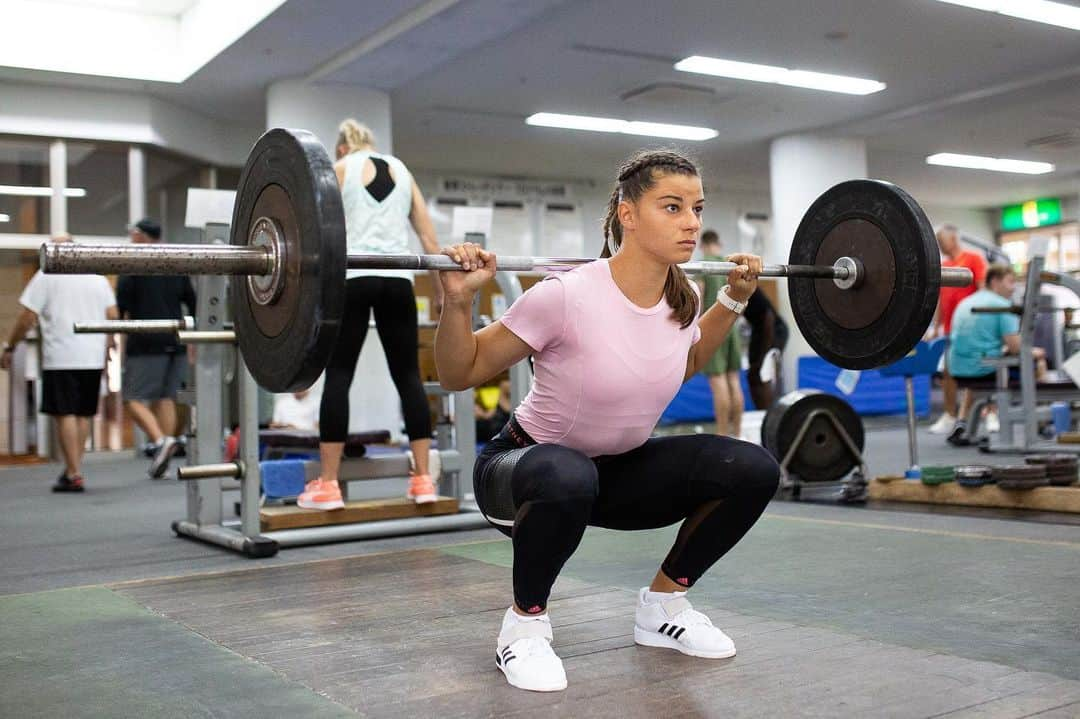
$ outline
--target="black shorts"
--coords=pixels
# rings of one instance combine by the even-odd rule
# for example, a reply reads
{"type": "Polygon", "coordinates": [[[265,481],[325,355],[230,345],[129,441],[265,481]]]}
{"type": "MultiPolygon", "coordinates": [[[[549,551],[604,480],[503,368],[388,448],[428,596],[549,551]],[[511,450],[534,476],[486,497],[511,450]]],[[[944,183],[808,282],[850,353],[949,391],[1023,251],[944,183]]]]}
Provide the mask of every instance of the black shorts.
{"type": "Polygon", "coordinates": [[[69,369],[67,370],[44,370],[43,375],[41,412],[50,415],[74,415],[84,417],[93,417],[98,410],[100,388],[102,369],[69,369]]]}

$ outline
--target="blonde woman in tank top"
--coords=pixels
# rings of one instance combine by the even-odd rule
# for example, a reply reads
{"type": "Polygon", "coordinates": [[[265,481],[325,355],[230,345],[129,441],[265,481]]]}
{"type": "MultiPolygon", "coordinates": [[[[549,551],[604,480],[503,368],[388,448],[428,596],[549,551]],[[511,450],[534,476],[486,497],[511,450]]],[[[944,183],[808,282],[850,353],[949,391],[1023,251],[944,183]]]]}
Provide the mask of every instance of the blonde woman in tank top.
{"type": "MultiPolygon", "coordinates": [[[[428,403],[419,372],[416,304],[410,270],[347,270],[346,303],[339,339],[327,369],[320,409],[320,449],[322,476],[307,485],[297,501],[300,507],[329,510],[344,508],[338,480],[340,464],[348,429],[349,390],[372,312],[391,375],[401,401],[406,429],[414,459],[415,473],[411,476],[408,496],[419,504],[436,500],[436,489],[429,472],[428,462],[432,431],[428,403]]],[[[347,250],[350,254],[409,253],[409,225],[417,233],[425,254],[441,252],[423,196],[407,167],[396,157],[375,151],[375,139],[369,128],[349,118],[340,125],[337,143],[335,168],[345,210],[347,250]]],[[[435,277],[436,309],[441,306],[442,286],[435,277]]]]}

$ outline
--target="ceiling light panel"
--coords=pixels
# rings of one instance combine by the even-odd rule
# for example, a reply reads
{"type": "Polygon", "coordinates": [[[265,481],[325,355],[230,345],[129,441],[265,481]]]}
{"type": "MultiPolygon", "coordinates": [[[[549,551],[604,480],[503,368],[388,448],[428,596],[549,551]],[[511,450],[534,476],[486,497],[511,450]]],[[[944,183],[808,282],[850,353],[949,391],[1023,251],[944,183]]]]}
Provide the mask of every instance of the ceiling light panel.
{"type": "Polygon", "coordinates": [[[541,112],[529,116],[525,121],[528,125],[588,131],[648,136],[696,141],[701,141],[714,138],[719,135],[716,130],[709,128],[683,125],[624,120],[620,119],[555,113],[541,112]]]}
{"type": "Polygon", "coordinates": [[[885,89],[887,84],[874,80],[803,70],[756,64],[703,56],[690,56],[674,64],[675,69],[681,71],[772,84],[777,84],[816,90],[857,95],[865,95],[875,93],[885,89]]]}
{"type": "Polygon", "coordinates": [[[999,172],[1023,174],[1045,174],[1055,171],[1055,166],[1049,163],[1002,158],[998,158],[952,153],[937,153],[926,158],[927,164],[999,172]]]}

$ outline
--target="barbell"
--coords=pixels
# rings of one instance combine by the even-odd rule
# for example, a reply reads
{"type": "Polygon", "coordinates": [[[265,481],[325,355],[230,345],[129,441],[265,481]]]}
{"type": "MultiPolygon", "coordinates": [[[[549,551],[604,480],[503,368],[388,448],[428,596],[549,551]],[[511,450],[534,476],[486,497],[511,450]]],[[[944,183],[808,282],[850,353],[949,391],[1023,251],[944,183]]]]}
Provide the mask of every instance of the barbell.
{"type": "MultiPolygon", "coordinates": [[[[236,335],[244,361],[259,384],[272,392],[296,391],[312,384],[327,365],[343,319],[346,269],[460,270],[460,266],[444,255],[346,255],[345,215],[333,165],[320,142],[306,130],[272,129],[256,142],[241,174],[233,212],[229,245],[122,244],[84,246],[70,243],[44,244],[39,254],[44,273],[235,275],[247,278],[229,285],[236,335]]],[[[919,205],[898,186],[875,180],[851,180],[830,188],[811,205],[795,233],[788,265],[766,265],[762,276],[788,278],[789,299],[797,324],[813,349],[832,363],[852,370],[887,365],[909,353],[930,325],[941,286],[967,286],[974,278],[965,268],[942,268],[933,229],[919,205]]],[[[553,272],[570,270],[593,259],[579,258],[498,257],[498,270],[514,272],[553,272]]],[[[681,266],[693,274],[725,274],[736,266],[727,262],[691,262],[681,266]]]]}

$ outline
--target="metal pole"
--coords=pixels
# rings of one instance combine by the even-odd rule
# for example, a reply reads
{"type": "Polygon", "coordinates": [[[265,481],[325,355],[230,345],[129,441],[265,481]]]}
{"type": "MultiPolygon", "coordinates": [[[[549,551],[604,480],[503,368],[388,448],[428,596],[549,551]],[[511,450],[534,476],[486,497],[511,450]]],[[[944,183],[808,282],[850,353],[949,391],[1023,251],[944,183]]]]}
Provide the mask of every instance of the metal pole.
{"type": "Polygon", "coordinates": [[[74,274],[197,275],[269,275],[273,269],[273,254],[263,248],[205,244],[142,244],[82,245],[70,243],[44,243],[40,249],[40,266],[45,273],[74,274]]]}
{"type": "Polygon", "coordinates": [[[240,458],[244,465],[244,474],[241,489],[241,533],[250,538],[259,536],[260,528],[260,502],[261,476],[259,464],[259,437],[258,386],[247,367],[243,359],[237,357],[237,372],[239,384],[240,427],[240,458]]]}
{"type": "Polygon", "coordinates": [[[244,468],[241,462],[224,462],[211,464],[191,465],[178,468],[177,475],[177,480],[199,480],[215,478],[242,478],[244,474],[244,468]]]}
{"type": "Polygon", "coordinates": [[[236,343],[236,335],[234,330],[206,330],[186,331],[176,331],[176,336],[178,341],[183,344],[232,344],[236,343]]]}
{"type": "Polygon", "coordinates": [[[909,375],[905,377],[905,387],[907,408],[909,456],[910,460],[910,469],[918,469],[918,464],[916,434],[916,421],[914,387],[913,377],[909,375]]]}
{"type": "MultiPolygon", "coordinates": [[[[274,253],[257,247],[186,245],[101,245],[87,246],[68,243],[45,243],[40,250],[41,267],[46,273],[161,274],[271,275],[274,268],[274,253]]],[[[355,254],[347,256],[347,267],[351,269],[397,269],[459,271],[461,266],[444,255],[355,254]]],[[[795,277],[853,281],[851,265],[839,261],[833,265],[764,265],[760,277],[795,277]]],[[[508,256],[496,259],[497,269],[513,272],[551,272],[566,271],[590,262],[596,258],[556,258],[508,256]]],[[[692,274],[727,274],[737,266],[730,262],[701,261],[681,264],[683,271],[692,274]]],[[[941,284],[945,286],[968,286],[974,277],[967,268],[942,268],[941,284]]]]}
{"type": "Polygon", "coordinates": [[[108,333],[131,334],[172,334],[180,331],[193,330],[195,326],[195,319],[189,316],[179,320],[161,319],[127,320],[117,320],[93,322],[75,322],[73,329],[75,333],[108,333]]]}

